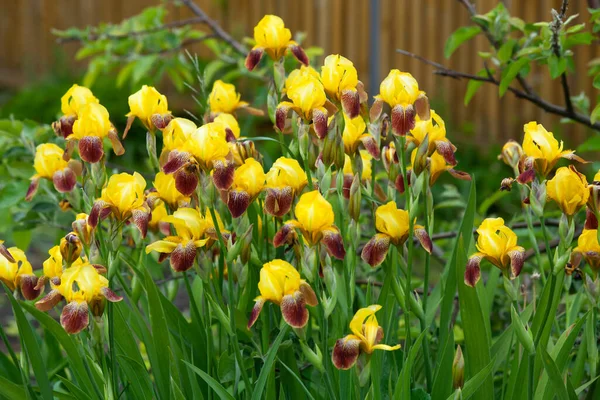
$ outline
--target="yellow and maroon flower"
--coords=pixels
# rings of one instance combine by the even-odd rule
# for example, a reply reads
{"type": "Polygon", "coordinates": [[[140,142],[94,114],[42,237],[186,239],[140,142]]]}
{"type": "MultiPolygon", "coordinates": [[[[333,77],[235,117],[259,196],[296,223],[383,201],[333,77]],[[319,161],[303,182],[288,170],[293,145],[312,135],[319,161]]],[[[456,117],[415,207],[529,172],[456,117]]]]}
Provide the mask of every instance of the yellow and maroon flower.
{"type": "Polygon", "coordinates": [[[125,138],[132,124],[136,117],[140,119],[146,129],[152,131],[156,128],[161,130],[168,126],[173,117],[171,113],[168,109],[168,102],[166,97],[160,93],[152,86],[143,85],[141,89],[135,93],[129,96],[128,100],[130,111],[126,116],[128,116],[127,125],[122,138],[125,138]]]}
{"type": "Polygon", "coordinates": [[[6,249],[1,243],[2,251],[0,251],[0,281],[4,282],[11,291],[19,290],[25,299],[30,300],[37,298],[40,294],[41,290],[36,288],[38,281],[38,277],[33,273],[33,269],[24,252],[16,247],[6,249]]]}
{"type": "Polygon", "coordinates": [[[226,128],[222,123],[212,122],[202,126],[192,133],[187,141],[183,142],[181,146],[170,151],[167,162],[163,166],[163,171],[168,174],[174,174],[177,190],[186,196],[190,196],[195,190],[198,184],[200,170],[208,175],[213,171],[212,176],[215,186],[221,190],[228,190],[233,181],[234,167],[231,151],[226,138],[226,128]]]}
{"type": "Polygon", "coordinates": [[[568,167],[562,167],[557,170],[555,176],[546,182],[547,197],[557,203],[557,204],[564,214],[570,217],[577,213],[589,201],[590,193],[585,175],[582,174],[572,165],[568,167]]]}
{"type": "Polygon", "coordinates": [[[172,214],[174,215],[165,216],[161,221],[172,224],[175,229],[176,235],[168,236],[147,246],[146,253],[154,251],[160,253],[159,262],[163,261],[165,258],[170,257],[170,264],[174,271],[181,272],[188,270],[193,266],[197,253],[197,249],[206,245],[209,240],[208,231],[211,225],[202,215],[198,210],[191,208],[180,208],[172,214]]]}
{"type": "Polygon", "coordinates": [[[84,213],[78,213],[72,225],[72,229],[83,242],[87,245],[91,244],[91,239],[93,231],[93,228],[89,225],[88,220],[88,215],[84,213]]]}
{"type": "Polygon", "coordinates": [[[264,208],[267,213],[274,216],[281,217],[288,213],[294,200],[295,196],[299,195],[308,183],[307,176],[297,160],[280,156],[272,166],[266,176],[266,183],[267,193],[264,208]]]}
{"type": "Polygon", "coordinates": [[[174,176],[166,174],[163,171],[156,173],[153,184],[155,189],[150,191],[147,196],[149,204],[158,199],[164,201],[172,210],[176,209],[180,206],[184,206],[190,203],[190,197],[183,194],[177,190],[174,176]]]}
{"type": "Polygon", "coordinates": [[[352,119],[359,115],[361,101],[357,87],[359,83],[357,72],[352,62],[343,56],[337,54],[333,54],[326,57],[323,65],[321,69],[321,80],[326,91],[329,96],[336,101],[341,103],[345,115],[352,119]]]}
{"type": "Polygon", "coordinates": [[[447,163],[453,166],[457,164],[454,154],[457,148],[447,139],[445,123],[441,117],[433,110],[430,110],[430,118],[425,120],[417,116],[414,127],[407,136],[407,141],[414,143],[417,147],[421,145],[427,136],[428,148],[426,152],[427,157],[436,152],[443,156],[447,163]]]}
{"type": "Polygon", "coordinates": [[[520,273],[524,263],[525,249],[517,244],[517,236],[511,229],[504,225],[504,220],[501,218],[486,218],[476,231],[479,235],[476,245],[478,252],[470,256],[466,267],[464,279],[466,285],[474,287],[480,278],[480,264],[482,259],[486,259],[502,271],[503,274],[511,279],[516,278],[520,273]]]}
{"type": "Polygon", "coordinates": [[[256,44],[249,53],[246,58],[245,65],[248,70],[253,70],[260,61],[265,51],[274,61],[277,61],[285,55],[288,50],[304,65],[308,65],[309,61],[304,51],[292,38],[291,31],[285,27],[284,22],[280,17],[273,15],[265,15],[254,28],[254,39],[256,44]]]}
{"type": "Polygon", "coordinates": [[[63,158],[63,150],[57,145],[50,143],[37,145],[34,161],[34,167],[36,174],[32,176],[30,185],[26,195],[26,200],[29,201],[33,198],[38,188],[40,179],[47,179],[52,181],[56,190],[61,193],[71,192],[77,183],[77,177],[81,172],[81,163],[75,160],[65,161],[63,158]]]}
{"type": "Polygon", "coordinates": [[[316,295],[308,283],[301,278],[299,272],[290,264],[284,260],[276,259],[263,265],[260,272],[260,280],[258,284],[260,295],[255,299],[255,303],[247,326],[249,330],[256,321],[263,307],[265,302],[269,301],[280,306],[283,318],[289,325],[295,328],[301,328],[305,326],[309,318],[309,313],[305,305],[316,306],[318,302],[316,295]]]}
{"type": "Polygon", "coordinates": [[[358,151],[360,145],[371,154],[372,158],[379,159],[380,155],[380,149],[373,135],[367,131],[365,121],[361,116],[351,119],[345,116],[344,117],[345,123],[342,138],[344,145],[344,150],[346,154],[352,156],[358,151]]]}
{"type": "Polygon", "coordinates": [[[70,155],[75,142],[78,141],[78,146],[80,155],[83,160],[90,163],[95,163],[99,161],[104,154],[102,139],[108,137],[113,147],[113,150],[116,155],[122,155],[125,151],[118,137],[117,132],[109,119],[109,114],[105,107],[96,103],[89,103],[80,109],[77,120],[73,124],[72,134],[67,137],[67,147],[66,154],[70,155]]]}
{"type": "Polygon", "coordinates": [[[60,283],[54,286],[50,293],[36,303],[36,307],[42,311],[48,311],[64,299],[67,303],[63,309],[60,318],[61,324],[67,333],[74,334],[79,333],[89,325],[89,311],[95,316],[101,316],[104,310],[105,299],[112,302],[122,301],[122,297],[113,292],[108,286],[108,280],[102,276],[96,267],[85,261],[77,265],[74,265],[64,270],[60,277],[60,283]]]}
{"type": "Polygon", "coordinates": [[[574,267],[578,267],[582,256],[596,275],[600,269],[600,245],[598,241],[598,233],[597,229],[584,229],[578,239],[577,247],[573,249],[573,253],[571,257],[571,261],[574,267]]]}
{"type": "Polygon", "coordinates": [[[286,129],[286,124],[288,113],[292,110],[308,124],[312,121],[314,131],[321,140],[327,135],[328,110],[325,106],[327,102],[326,94],[318,73],[311,67],[304,66],[299,69],[292,71],[286,80],[285,85],[285,93],[290,101],[282,101],[277,107],[275,115],[277,129],[282,132],[286,129]]]}
{"type": "MultiPolygon", "coordinates": [[[[373,267],[380,265],[385,259],[389,249],[390,243],[400,247],[409,237],[409,215],[407,211],[398,208],[393,200],[386,204],[378,207],[375,214],[375,221],[377,233],[365,246],[362,251],[361,256],[363,260],[373,267]]],[[[419,225],[413,225],[413,232],[425,250],[430,253],[432,249],[432,242],[424,227],[419,225]]]]}
{"type": "Polygon", "coordinates": [[[265,174],[262,165],[253,158],[247,158],[243,164],[234,171],[233,182],[230,188],[227,192],[227,206],[231,213],[232,217],[236,218],[242,215],[253,201],[263,189],[265,182],[265,174]]]}
{"type": "Polygon", "coordinates": [[[376,103],[373,107],[377,109],[381,109],[381,101],[386,103],[392,108],[392,128],[394,135],[403,136],[410,132],[415,126],[415,118],[417,114],[423,120],[430,120],[430,115],[429,102],[425,92],[419,90],[418,82],[410,73],[402,72],[394,68],[383,81],[380,86],[380,94],[376,97],[376,103]]]}
{"type": "Polygon", "coordinates": [[[83,107],[89,103],[99,104],[99,101],[88,88],[75,84],[61,97],[61,109],[63,116],[57,121],[52,124],[52,126],[56,134],[65,138],[66,138],[73,133],[73,124],[78,117],[83,107]]]}
{"type": "Polygon", "coordinates": [[[145,200],[144,192],[146,184],[145,179],[135,171],[133,175],[125,173],[116,174],[111,176],[106,187],[102,189],[101,197],[95,201],[88,219],[88,224],[93,228],[97,227],[98,221],[111,215],[119,221],[128,221],[130,218],[140,231],[142,238],[146,236],[148,224],[151,215],[151,211],[145,200]]]}
{"type": "MultiPolygon", "coordinates": [[[[456,179],[465,180],[471,180],[471,176],[466,172],[455,169],[453,164],[448,164],[448,160],[437,151],[434,151],[430,156],[426,158],[426,169],[428,170],[430,175],[429,184],[431,187],[435,183],[441,174],[446,171],[456,179]]],[[[411,169],[416,171],[415,169],[415,165],[417,161],[417,157],[418,149],[414,149],[411,155],[411,169]]],[[[403,179],[401,175],[399,179],[403,179]]]]}
{"type": "Polygon", "coordinates": [[[317,190],[303,194],[300,198],[295,208],[295,215],[297,219],[287,221],[275,235],[273,239],[273,243],[275,247],[279,247],[285,244],[292,244],[296,239],[296,228],[301,232],[304,240],[307,244],[312,246],[320,243],[324,244],[330,254],[337,259],[343,260],[346,253],[341,235],[339,230],[334,224],[334,213],[331,205],[317,190]]]}
{"type": "Polygon", "coordinates": [[[350,323],[350,329],[353,333],[341,339],[337,340],[332,353],[332,361],[336,368],[344,370],[350,369],[356,362],[361,352],[369,355],[375,350],[393,351],[399,349],[400,345],[391,346],[380,343],[384,336],[383,328],[378,323],[375,313],[381,309],[382,305],[373,305],[358,310],[350,323]]]}
{"type": "Polygon", "coordinates": [[[241,96],[236,90],[235,86],[232,84],[224,82],[220,80],[216,80],[213,85],[212,91],[209,93],[208,102],[211,114],[218,114],[222,113],[231,114],[241,108],[248,107],[248,102],[242,101],[240,100],[241,96]]]}

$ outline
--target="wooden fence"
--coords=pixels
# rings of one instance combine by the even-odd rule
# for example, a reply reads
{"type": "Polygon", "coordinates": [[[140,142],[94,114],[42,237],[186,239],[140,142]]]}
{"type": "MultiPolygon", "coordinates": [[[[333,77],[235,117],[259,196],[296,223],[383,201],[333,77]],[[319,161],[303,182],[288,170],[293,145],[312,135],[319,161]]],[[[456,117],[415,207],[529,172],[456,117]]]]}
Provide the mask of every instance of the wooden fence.
{"type": "MultiPolygon", "coordinates": [[[[522,124],[534,119],[559,132],[568,144],[577,144],[590,132],[578,127],[558,124],[558,118],[545,114],[532,105],[516,99],[510,94],[499,100],[496,87],[484,86],[467,108],[462,104],[467,82],[434,76],[432,68],[395,52],[399,48],[410,51],[458,70],[476,73],[482,66],[476,52],[489,50],[489,46],[483,37],[473,40],[455,53],[450,60],[443,60],[443,49],[446,38],[456,29],[469,23],[468,12],[455,0],[288,0],[197,0],[207,13],[236,37],[251,36],[253,26],[264,14],[271,13],[281,16],[292,31],[307,32],[306,44],[323,47],[326,53],[340,53],[353,60],[362,79],[373,94],[377,93],[378,82],[369,82],[369,76],[378,76],[380,81],[392,67],[413,73],[435,104],[441,104],[441,112],[453,128],[451,135],[465,141],[476,141],[484,145],[522,137],[522,124]],[[370,35],[377,30],[379,37],[379,71],[371,71],[370,55],[372,51],[370,35]],[[378,18],[372,18],[372,6],[379,2],[378,18]],[[377,26],[370,25],[376,19],[377,26]]],[[[141,11],[144,7],[157,4],[158,0],[0,0],[0,85],[18,86],[41,76],[55,61],[57,55],[55,39],[50,31],[54,28],[63,29],[73,26],[94,25],[102,21],[116,22],[141,11]]],[[[504,0],[512,14],[528,21],[551,20],[550,9],[560,7],[560,0],[504,0]]],[[[586,75],[586,63],[597,54],[597,48],[576,48],[577,73],[570,77],[572,93],[593,93],[591,81],[586,75]]],[[[528,78],[534,88],[545,98],[558,104],[564,103],[559,81],[552,82],[545,69],[532,72],[528,78]]],[[[575,0],[570,3],[569,14],[580,13],[578,22],[586,22],[589,17],[584,0],[575,0]]],[[[483,13],[495,6],[498,0],[474,0],[477,10],[483,13]]],[[[191,17],[187,10],[173,8],[172,19],[191,17]]],[[[78,45],[69,44],[64,47],[67,54],[73,55],[78,45]]]]}

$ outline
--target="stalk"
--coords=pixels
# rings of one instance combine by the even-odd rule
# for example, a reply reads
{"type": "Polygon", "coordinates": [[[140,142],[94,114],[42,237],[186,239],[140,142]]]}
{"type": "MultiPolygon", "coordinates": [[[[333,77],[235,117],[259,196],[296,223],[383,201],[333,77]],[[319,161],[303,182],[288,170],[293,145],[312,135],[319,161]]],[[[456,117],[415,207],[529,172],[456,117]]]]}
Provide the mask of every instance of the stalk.
{"type": "MultiPolygon", "coordinates": [[[[423,314],[426,315],[427,309],[427,304],[429,285],[430,266],[431,256],[429,252],[425,252],[425,268],[423,286],[423,314]]],[[[430,342],[427,340],[423,340],[422,347],[423,347],[427,387],[430,391],[432,387],[432,370],[430,354],[430,342]]],[[[430,208],[429,207],[429,198],[428,194],[429,190],[429,176],[425,175],[424,194],[425,214],[424,212],[425,227],[427,234],[431,237],[429,217],[430,208]]],[[[429,329],[426,325],[426,321],[424,318],[420,320],[420,325],[421,331],[425,331],[429,329]]],[[[427,174],[427,171],[422,172],[427,174]]]]}

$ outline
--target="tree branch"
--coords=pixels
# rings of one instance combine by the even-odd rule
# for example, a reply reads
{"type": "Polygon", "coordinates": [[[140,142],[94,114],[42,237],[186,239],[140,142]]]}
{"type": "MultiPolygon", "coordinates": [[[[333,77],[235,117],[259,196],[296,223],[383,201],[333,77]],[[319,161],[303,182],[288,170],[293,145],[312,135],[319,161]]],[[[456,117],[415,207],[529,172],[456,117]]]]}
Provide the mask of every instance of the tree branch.
{"type": "MultiPolygon", "coordinates": [[[[560,29],[561,29],[568,5],[568,0],[563,0],[562,3],[560,13],[558,13],[554,10],[552,10],[553,16],[553,21],[550,25],[552,33],[552,48],[555,56],[559,61],[562,57],[559,40],[560,29]]],[[[566,68],[561,74],[561,82],[563,90],[566,108],[568,112],[573,113],[574,111],[571,99],[570,91],[567,76],[566,68]]]]}
{"type": "MultiPolygon", "coordinates": [[[[592,123],[588,116],[574,111],[570,112],[565,108],[549,102],[538,97],[537,95],[528,93],[520,89],[508,86],[508,90],[518,97],[526,100],[534,104],[548,113],[558,115],[572,120],[595,130],[600,131],[600,122],[592,123]]],[[[429,60],[410,52],[400,49],[395,50],[401,54],[414,58],[428,65],[433,66],[438,69],[434,71],[435,74],[456,79],[464,79],[480,81],[499,86],[500,82],[492,76],[480,76],[450,69],[436,62],[429,60]]]]}
{"type": "Polygon", "coordinates": [[[209,26],[215,35],[220,39],[224,41],[230,45],[233,49],[241,55],[246,56],[248,52],[244,45],[236,40],[221,28],[221,27],[216,21],[212,19],[192,0],[182,0],[182,3],[186,5],[194,14],[202,20],[202,22],[209,26]]]}

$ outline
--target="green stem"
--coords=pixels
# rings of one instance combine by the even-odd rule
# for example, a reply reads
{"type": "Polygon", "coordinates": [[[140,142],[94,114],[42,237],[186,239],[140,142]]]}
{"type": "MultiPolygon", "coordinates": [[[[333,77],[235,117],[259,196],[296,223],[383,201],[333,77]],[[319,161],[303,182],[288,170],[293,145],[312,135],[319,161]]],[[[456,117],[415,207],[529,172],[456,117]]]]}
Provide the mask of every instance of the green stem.
{"type": "MultiPolygon", "coordinates": [[[[425,268],[423,286],[423,312],[425,316],[427,312],[427,304],[429,288],[429,280],[431,256],[429,252],[425,252],[425,268]]],[[[430,344],[429,340],[423,340],[423,346],[426,376],[427,388],[432,389],[432,370],[430,354],[430,344]]],[[[425,228],[428,235],[431,236],[429,218],[430,220],[429,209],[429,198],[428,194],[429,190],[429,176],[425,176],[424,194],[425,214],[424,212],[425,228]]],[[[425,319],[421,319],[420,322],[422,331],[428,330],[425,319]]]]}
{"type": "Polygon", "coordinates": [[[552,274],[553,262],[551,253],[551,249],[548,236],[545,221],[545,219],[542,215],[540,218],[541,227],[545,245],[546,247],[546,253],[548,258],[550,270],[550,274],[552,274]]]}

